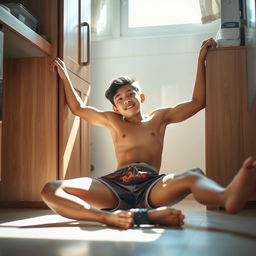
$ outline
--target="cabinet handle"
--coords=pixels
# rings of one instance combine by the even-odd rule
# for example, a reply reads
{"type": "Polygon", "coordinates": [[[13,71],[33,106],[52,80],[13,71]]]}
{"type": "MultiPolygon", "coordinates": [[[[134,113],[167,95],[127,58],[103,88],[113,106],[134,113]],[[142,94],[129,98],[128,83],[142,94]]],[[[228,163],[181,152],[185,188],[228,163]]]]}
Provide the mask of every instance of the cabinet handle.
{"type": "Polygon", "coordinates": [[[79,44],[79,64],[84,66],[89,64],[90,60],[90,28],[88,23],[87,22],[84,22],[80,23],[79,44]]]}

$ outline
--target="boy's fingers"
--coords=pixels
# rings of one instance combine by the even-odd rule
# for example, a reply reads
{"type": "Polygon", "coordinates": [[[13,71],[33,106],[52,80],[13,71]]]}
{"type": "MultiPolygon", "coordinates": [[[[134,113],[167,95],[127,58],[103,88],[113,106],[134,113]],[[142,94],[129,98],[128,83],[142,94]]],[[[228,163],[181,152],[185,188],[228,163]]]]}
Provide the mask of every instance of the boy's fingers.
{"type": "Polygon", "coordinates": [[[206,46],[204,47],[211,47],[215,48],[217,45],[216,41],[212,38],[209,39],[204,41],[203,40],[202,47],[206,46]]]}
{"type": "Polygon", "coordinates": [[[58,63],[54,62],[50,65],[50,70],[52,71],[56,71],[57,73],[58,69],[58,63]]]}

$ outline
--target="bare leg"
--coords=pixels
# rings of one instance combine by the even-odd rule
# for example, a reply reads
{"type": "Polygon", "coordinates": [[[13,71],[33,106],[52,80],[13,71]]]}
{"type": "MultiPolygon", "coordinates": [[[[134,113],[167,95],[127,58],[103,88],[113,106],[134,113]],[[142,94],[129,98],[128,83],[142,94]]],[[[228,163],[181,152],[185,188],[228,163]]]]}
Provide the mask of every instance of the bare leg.
{"type": "MultiPolygon", "coordinates": [[[[99,209],[107,209],[116,208],[118,204],[118,200],[111,190],[106,186],[100,182],[90,178],[76,178],[78,179],[65,180],[61,180],[47,183],[42,191],[42,197],[45,202],[52,210],[61,215],[68,218],[78,220],[94,221],[126,229],[132,227],[133,223],[133,211],[123,211],[119,210],[114,212],[105,211],[99,209]]],[[[180,211],[170,208],[164,207],[157,209],[153,209],[149,211],[149,220],[156,224],[180,226],[184,224],[183,220],[184,218],[180,211]]]]}
{"type": "Polygon", "coordinates": [[[42,197],[46,204],[55,212],[63,216],[71,219],[80,220],[95,221],[124,228],[129,228],[132,224],[132,213],[125,211],[110,212],[98,209],[110,208],[114,208],[118,205],[118,200],[111,190],[103,184],[90,178],[78,178],[76,179],[50,182],[46,184],[42,191],[42,197]]]}
{"type": "Polygon", "coordinates": [[[192,192],[196,200],[201,203],[207,205],[217,205],[225,207],[228,213],[236,213],[240,211],[248,199],[256,190],[256,162],[253,162],[253,158],[248,158],[243,164],[237,175],[230,184],[230,185],[225,188],[222,187],[215,182],[203,175],[202,171],[199,169],[193,169],[187,172],[179,174],[172,174],[168,175],[159,181],[152,189],[149,197],[149,201],[152,206],[157,207],[174,204],[182,199],[192,192]]]}

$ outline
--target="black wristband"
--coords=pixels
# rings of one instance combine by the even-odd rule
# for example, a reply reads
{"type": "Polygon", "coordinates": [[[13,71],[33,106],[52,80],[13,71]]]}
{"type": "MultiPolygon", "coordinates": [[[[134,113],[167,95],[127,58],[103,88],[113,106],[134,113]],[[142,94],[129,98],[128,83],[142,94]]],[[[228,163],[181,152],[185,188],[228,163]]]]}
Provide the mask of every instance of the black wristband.
{"type": "Polygon", "coordinates": [[[149,221],[148,214],[149,209],[142,208],[140,209],[136,209],[135,208],[133,217],[134,223],[135,225],[146,224],[153,224],[149,221]]]}

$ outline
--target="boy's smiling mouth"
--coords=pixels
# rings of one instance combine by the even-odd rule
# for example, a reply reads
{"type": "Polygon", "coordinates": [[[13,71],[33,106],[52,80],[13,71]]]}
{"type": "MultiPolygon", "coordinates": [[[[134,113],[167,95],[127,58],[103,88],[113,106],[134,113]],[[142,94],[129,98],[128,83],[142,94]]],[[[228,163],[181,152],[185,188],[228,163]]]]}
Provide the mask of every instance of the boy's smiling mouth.
{"type": "Polygon", "coordinates": [[[130,105],[124,108],[124,110],[128,110],[134,107],[136,105],[134,104],[130,104],[130,105]]]}

